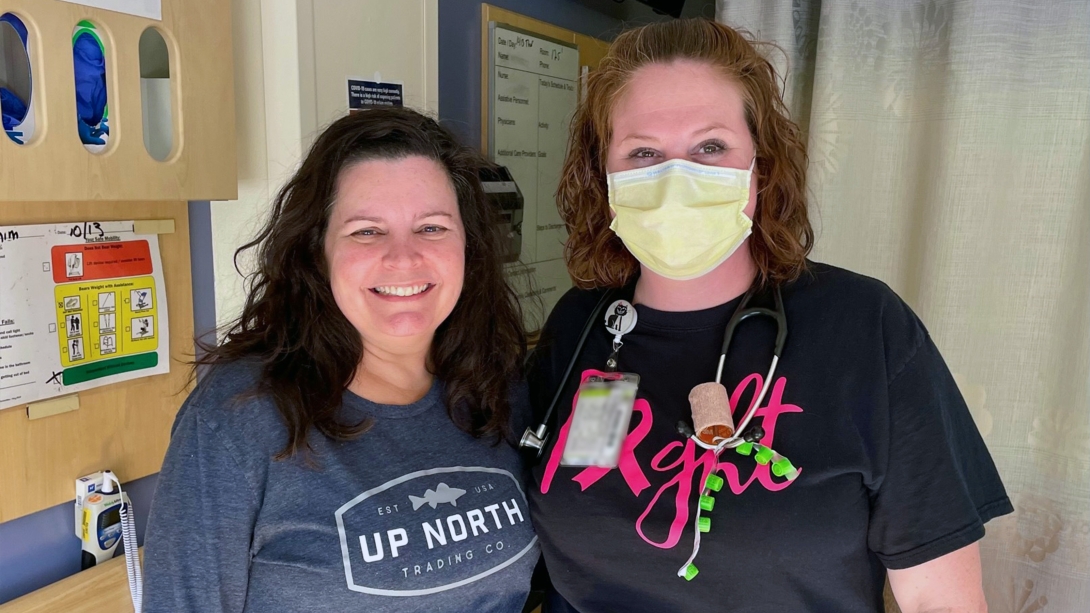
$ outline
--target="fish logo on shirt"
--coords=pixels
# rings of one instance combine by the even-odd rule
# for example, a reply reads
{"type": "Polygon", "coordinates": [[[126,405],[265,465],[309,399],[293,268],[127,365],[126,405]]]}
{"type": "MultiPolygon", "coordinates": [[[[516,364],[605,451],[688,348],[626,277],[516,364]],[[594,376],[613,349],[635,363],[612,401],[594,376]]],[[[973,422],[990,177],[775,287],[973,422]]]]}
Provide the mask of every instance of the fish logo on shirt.
{"type": "Polygon", "coordinates": [[[434,510],[438,504],[448,503],[456,507],[457,500],[466,493],[466,490],[450,487],[444,483],[440,483],[434,490],[430,489],[426,490],[423,497],[408,496],[414,511],[419,509],[422,505],[427,504],[434,510]]]}

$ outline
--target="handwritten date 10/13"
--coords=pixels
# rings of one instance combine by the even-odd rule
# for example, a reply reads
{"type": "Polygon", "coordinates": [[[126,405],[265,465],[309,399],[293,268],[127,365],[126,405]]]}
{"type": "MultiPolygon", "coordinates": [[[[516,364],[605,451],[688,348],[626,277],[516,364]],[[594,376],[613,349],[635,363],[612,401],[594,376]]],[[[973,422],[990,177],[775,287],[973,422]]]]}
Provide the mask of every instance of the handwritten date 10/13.
{"type": "Polygon", "coordinates": [[[68,235],[77,238],[89,238],[105,236],[105,232],[101,226],[100,222],[84,222],[84,223],[72,225],[68,232],[68,235]]]}

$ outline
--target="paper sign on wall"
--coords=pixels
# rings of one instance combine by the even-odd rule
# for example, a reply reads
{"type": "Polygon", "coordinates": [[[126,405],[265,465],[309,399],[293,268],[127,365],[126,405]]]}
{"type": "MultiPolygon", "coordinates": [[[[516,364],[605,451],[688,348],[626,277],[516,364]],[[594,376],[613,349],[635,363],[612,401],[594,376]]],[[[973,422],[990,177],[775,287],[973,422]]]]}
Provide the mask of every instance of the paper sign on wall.
{"type": "Polygon", "coordinates": [[[347,82],[348,104],[350,112],[374,108],[391,106],[400,107],[404,105],[403,85],[399,83],[392,83],[348,78],[347,82]]]}
{"type": "Polygon", "coordinates": [[[161,0],[62,0],[70,3],[88,6],[156,20],[162,20],[161,0]]]}
{"type": "Polygon", "coordinates": [[[169,329],[165,287],[157,235],[135,235],[133,221],[0,226],[0,409],[136,378],[169,372],[169,329]]]}

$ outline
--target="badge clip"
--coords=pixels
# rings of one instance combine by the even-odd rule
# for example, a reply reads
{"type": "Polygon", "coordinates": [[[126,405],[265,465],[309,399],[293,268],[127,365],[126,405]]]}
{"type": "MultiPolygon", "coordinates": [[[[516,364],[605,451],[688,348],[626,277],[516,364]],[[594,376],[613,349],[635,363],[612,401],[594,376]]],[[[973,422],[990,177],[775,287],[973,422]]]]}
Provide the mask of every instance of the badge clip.
{"type": "Polygon", "coordinates": [[[637,322],[637,314],[632,304],[625,300],[617,300],[606,310],[605,321],[606,329],[613,335],[612,352],[606,362],[606,372],[616,372],[618,365],[618,354],[623,344],[622,337],[634,329],[637,322]]]}

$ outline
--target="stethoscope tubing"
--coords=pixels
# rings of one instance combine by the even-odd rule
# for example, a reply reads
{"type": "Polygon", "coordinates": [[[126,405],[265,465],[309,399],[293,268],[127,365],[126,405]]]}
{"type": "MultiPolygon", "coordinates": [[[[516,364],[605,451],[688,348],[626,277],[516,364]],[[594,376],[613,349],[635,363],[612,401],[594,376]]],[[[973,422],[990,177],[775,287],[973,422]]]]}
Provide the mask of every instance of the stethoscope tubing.
{"type": "MultiPolygon", "coordinates": [[[[699,440],[695,434],[690,437],[700,447],[716,451],[717,455],[725,449],[737,447],[744,442],[743,434],[767,394],[787,336],[787,322],[780,289],[777,285],[774,289],[775,308],[771,309],[760,307],[746,308],[754,293],[752,289],[744,295],[742,301],[728,323],[715,378],[716,383],[720,383],[728,349],[737,326],[743,321],[753,316],[764,315],[773,318],[777,324],[777,335],[771,367],[757,399],[747,410],[731,437],[710,445],[699,440]]],[[[539,430],[547,426],[563,393],[591,331],[602,310],[616,293],[616,289],[612,288],[604,292],[585,323],[576,346],[548,407],[538,427],[539,430]]]]}
{"type": "MultiPolygon", "coordinates": [[[[787,324],[780,290],[777,286],[774,291],[775,297],[775,311],[762,308],[744,309],[751,296],[748,292],[740,305],[739,310],[731,319],[726,332],[715,379],[716,383],[720,383],[728,349],[735,330],[739,323],[754,315],[768,315],[777,321],[777,340],[769,371],[764,380],[760,393],[747,410],[732,436],[710,445],[701,441],[695,433],[689,437],[697,445],[705,449],[712,450],[716,461],[726,448],[735,448],[745,442],[744,435],[745,431],[767,394],[774,376],[787,335],[787,324]]],[[[701,541],[700,521],[701,514],[699,505],[694,513],[693,524],[694,540],[691,555],[676,573],[680,577],[685,577],[687,570],[699,553],[701,541]]],[[[704,484],[701,489],[701,496],[706,495],[710,492],[704,484]]]]}
{"type": "Polygon", "coordinates": [[[568,382],[589,335],[602,310],[616,293],[615,287],[604,292],[584,326],[572,356],[558,385],[545,414],[539,424],[547,426],[568,382]]]}
{"type": "MultiPolygon", "coordinates": [[[[709,445],[700,440],[695,433],[689,438],[702,448],[712,450],[717,461],[722,452],[729,448],[735,448],[745,442],[744,435],[747,427],[764,400],[771,385],[787,337],[787,322],[780,289],[777,285],[774,289],[775,309],[769,309],[760,307],[746,308],[753,294],[753,289],[746,292],[739,306],[728,323],[714,381],[720,384],[730,344],[737,326],[743,321],[751,317],[761,315],[772,317],[777,323],[777,336],[770,368],[756,399],[747,409],[743,417],[738,423],[732,436],[709,445]]],[[[539,424],[537,431],[542,437],[537,448],[539,457],[547,434],[547,426],[577,363],[594,324],[599,320],[602,311],[616,293],[616,289],[609,289],[602,295],[584,326],[572,355],[545,414],[539,424]]],[[[693,519],[694,542],[691,555],[678,571],[678,577],[685,577],[686,570],[699,554],[701,535],[699,523],[701,514],[698,506],[693,519]]],[[[706,483],[701,489],[701,495],[708,495],[706,483]]],[[[615,339],[615,351],[619,348],[615,339]]]]}

